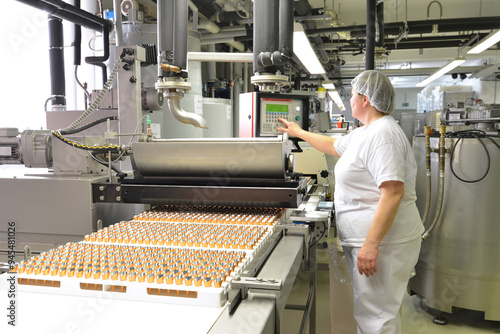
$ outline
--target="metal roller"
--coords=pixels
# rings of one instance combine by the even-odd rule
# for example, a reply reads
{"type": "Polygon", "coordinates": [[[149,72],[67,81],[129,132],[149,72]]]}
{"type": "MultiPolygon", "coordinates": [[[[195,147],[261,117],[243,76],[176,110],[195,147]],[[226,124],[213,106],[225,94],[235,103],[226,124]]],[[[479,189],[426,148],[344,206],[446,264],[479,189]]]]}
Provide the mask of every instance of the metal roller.
{"type": "Polygon", "coordinates": [[[175,139],[157,140],[145,143],[133,143],[132,148],[132,155],[135,177],[190,177],[213,178],[249,178],[284,179],[287,171],[292,169],[290,161],[291,142],[280,136],[276,138],[238,138],[216,139],[175,139]]]}

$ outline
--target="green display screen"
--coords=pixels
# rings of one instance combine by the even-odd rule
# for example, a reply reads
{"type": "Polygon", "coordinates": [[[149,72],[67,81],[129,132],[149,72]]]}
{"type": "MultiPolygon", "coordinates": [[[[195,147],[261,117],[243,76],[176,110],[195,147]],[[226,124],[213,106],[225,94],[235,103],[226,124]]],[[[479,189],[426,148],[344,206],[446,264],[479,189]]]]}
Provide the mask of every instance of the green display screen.
{"type": "Polygon", "coordinates": [[[275,112],[288,113],[289,111],[289,107],[288,105],[278,104],[266,104],[266,112],[275,112]]]}

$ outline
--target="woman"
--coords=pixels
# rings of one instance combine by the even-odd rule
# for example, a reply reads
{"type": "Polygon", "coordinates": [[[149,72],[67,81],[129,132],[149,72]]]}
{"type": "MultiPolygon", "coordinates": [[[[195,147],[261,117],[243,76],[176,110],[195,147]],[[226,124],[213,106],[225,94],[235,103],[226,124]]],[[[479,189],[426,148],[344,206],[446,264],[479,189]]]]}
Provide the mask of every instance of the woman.
{"type": "Polygon", "coordinates": [[[302,139],[324,153],[340,157],[335,167],[335,178],[336,182],[334,198],[337,229],[349,268],[353,284],[354,298],[354,315],[359,333],[367,334],[382,333],[401,333],[401,324],[399,312],[411,271],[417,262],[420,246],[421,235],[424,231],[416,204],[415,183],[417,170],[413,151],[403,131],[390,114],[394,111],[395,92],[390,80],[379,71],[364,71],[352,80],[352,96],[350,100],[353,116],[365,125],[338,139],[304,131],[297,124],[281,119],[287,128],[278,128],[282,131],[302,139]]]}

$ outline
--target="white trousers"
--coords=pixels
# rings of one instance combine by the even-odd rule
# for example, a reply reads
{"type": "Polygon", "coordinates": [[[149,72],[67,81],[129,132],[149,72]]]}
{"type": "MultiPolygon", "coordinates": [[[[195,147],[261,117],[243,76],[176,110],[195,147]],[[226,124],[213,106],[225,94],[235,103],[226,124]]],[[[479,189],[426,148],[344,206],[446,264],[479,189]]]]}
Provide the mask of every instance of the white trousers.
{"type": "Polygon", "coordinates": [[[409,242],[387,245],[380,245],[377,261],[377,273],[373,276],[360,275],[357,266],[357,257],[360,247],[343,247],[346,260],[351,274],[354,297],[354,317],[356,321],[359,334],[402,334],[401,321],[399,312],[411,272],[417,262],[422,239],[418,238],[409,242]]]}

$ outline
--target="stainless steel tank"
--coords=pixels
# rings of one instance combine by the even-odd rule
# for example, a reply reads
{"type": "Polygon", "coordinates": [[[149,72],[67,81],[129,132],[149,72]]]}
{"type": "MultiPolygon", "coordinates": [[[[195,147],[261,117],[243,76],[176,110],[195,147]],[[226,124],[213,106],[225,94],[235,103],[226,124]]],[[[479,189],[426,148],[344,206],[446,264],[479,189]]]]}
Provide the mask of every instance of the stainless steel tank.
{"type": "MultiPolygon", "coordinates": [[[[489,153],[490,167],[487,175],[480,182],[468,183],[459,180],[452,173],[450,167],[450,154],[446,154],[445,185],[442,213],[435,228],[427,239],[423,241],[415,277],[410,280],[410,290],[423,297],[427,306],[450,314],[457,308],[484,311],[486,320],[500,321],[500,167],[500,149],[487,139],[482,139],[489,153]]],[[[453,158],[452,165],[456,174],[464,180],[477,180],[486,173],[488,165],[488,157],[481,143],[476,139],[462,139],[456,147],[453,158]]],[[[425,137],[414,137],[413,146],[418,166],[417,183],[417,203],[420,213],[424,212],[426,188],[425,137]]],[[[439,161],[437,153],[432,153],[432,204],[427,226],[431,223],[435,213],[438,193],[439,161]]],[[[438,148],[440,138],[431,138],[431,148],[438,148]]],[[[450,148],[458,139],[447,138],[445,147],[450,148]]],[[[495,142],[500,145],[500,139],[496,138],[495,142]]]]}
{"type": "Polygon", "coordinates": [[[229,138],[233,137],[233,131],[232,108],[230,99],[216,98],[203,98],[203,117],[210,125],[209,129],[203,129],[203,138],[229,138]]]}

